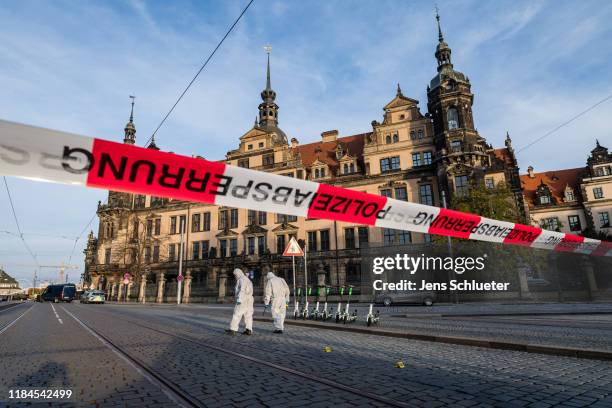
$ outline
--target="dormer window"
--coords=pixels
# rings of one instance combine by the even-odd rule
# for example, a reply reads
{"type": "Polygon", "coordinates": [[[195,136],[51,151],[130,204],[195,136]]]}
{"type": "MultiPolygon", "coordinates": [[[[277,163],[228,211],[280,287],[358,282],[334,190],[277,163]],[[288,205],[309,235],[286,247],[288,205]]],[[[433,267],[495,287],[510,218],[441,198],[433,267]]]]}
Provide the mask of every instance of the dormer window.
{"type": "Polygon", "coordinates": [[[355,164],[351,162],[352,163],[344,163],[343,168],[343,174],[348,175],[346,174],[351,174],[355,172],[355,164]]]}
{"type": "Polygon", "coordinates": [[[459,127],[459,121],[458,112],[456,108],[452,107],[448,109],[447,114],[447,118],[448,128],[449,130],[456,129],[459,127]]]}
{"type": "Polygon", "coordinates": [[[451,141],[451,152],[461,152],[462,148],[462,144],[460,140],[453,140],[455,141],[451,141]]]}
{"type": "Polygon", "coordinates": [[[549,195],[545,194],[540,196],[539,197],[539,204],[542,205],[550,204],[551,203],[551,199],[549,195]]]}
{"type": "Polygon", "coordinates": [[[574,193],[574,191],[570,186],[566,187],[564,194],[564,201],[567,202],[571,202],[576,201],[574,193]]]}
{"type": "Polygon", "coordinates": [[[343,157],[345,153],[343,148],[342,145],[339,144],[336,149],[336,157],[337,159],[341,159],[343,157]]]}

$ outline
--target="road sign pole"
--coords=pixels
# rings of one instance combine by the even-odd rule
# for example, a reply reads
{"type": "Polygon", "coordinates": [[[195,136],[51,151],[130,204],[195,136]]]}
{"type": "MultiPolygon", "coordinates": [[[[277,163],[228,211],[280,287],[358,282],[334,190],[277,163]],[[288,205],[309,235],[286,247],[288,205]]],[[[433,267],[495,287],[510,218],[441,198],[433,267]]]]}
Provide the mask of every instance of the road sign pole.
{"type": "Polygon", "coordinates": [[[293,289],[294,301],[294,305],[297,306],[296,287],[296,280],[295,261],[295,256],[292,256],[292,260],[293,278],[293,289]]]}
{"type": "Polygon", "coordinates": [[[183,240],[185,227],[185,223],[181,222],[181,227],[180,225],[181,231],[179,249],[179,270],[177,280],[177,305],[181,305],[182,285],[182,275],[183,255],[184,251],[183,248],[184,244],[183,240]]]}
{"type": "Polygon", "coordinates": [[[305,304],[307,305],[308,303],[308,284],[307,265],[307,252],[305,248],[303,257],[304,261],[304,265],[305,285],[305,292],[306,300],[305,304]]]}

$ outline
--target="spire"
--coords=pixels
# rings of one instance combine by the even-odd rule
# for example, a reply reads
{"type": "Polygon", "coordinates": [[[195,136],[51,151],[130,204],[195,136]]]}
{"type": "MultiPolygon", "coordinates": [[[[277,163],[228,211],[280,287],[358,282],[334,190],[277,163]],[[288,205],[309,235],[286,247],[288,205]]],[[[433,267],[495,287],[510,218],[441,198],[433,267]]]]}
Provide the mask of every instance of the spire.
{"type": "Polygon", "coordinates": [[[435,56],[438,62],[438,72],[447,69],[452,69],[451,56],[451,50],[447,43],[444,40],[441,28],[439,12],[437,5],[436,7],[436,17],[438,29],[438,36],[439,42],[436,49],[435,56]]]}
{"type": "Polygon", "coordinates": [[[439,10],[436,4],[435,8],[436,12],[436,17],[439,35],[439,41],[440,43],[444,42],[444,40],[441,28],[440,21],[439,10]]]}
{"type": "Polygon", "coordinates": [[[272,48],[270,45],[266,45],[264,48],[267,54],[267,77],[266,90],[272,90],[271,86],[270,69],[270,55],[272,48]]]}
{"type": "Polygon", "coordinates": [[[402,93],[401,88],[399,82],[397,85],[397,91],[396,95],[398,96],[402,96],[402,93]]]}
{"type": "Polygon", "coordinates": [[[147,147],[149,149],[160,150],[156,145],[155,140],[155,136],[154,134],[151,138],[151,141],[147,147]]]}
{"type": "Polygon", "coordinates": [[[266,84],[266,88],[261,93],[262,102],[259,106],[259,127],[276,127],[278,123],[278,107],[275,102],[276,95],[275,91],[271,87],[270,62],[270,55],[272,48],[270,45],[266,45],[264,49],[267,54],[266,84]]]}
{"type": "Polygon", "coordinates": [[[131,111],[129,121],[126,125],[124,129],[124,144],[135,144],[135,135],[136,131],[135,126],[133,122],[133,114],[134,110],[135,96],[130,95],[129,97],[131,100],[131,111]]]}

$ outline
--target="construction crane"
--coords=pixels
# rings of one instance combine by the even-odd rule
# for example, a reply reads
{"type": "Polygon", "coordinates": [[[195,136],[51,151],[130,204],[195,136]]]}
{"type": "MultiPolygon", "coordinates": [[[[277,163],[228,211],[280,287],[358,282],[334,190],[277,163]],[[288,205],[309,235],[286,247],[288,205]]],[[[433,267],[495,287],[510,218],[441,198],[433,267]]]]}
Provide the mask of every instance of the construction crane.
{"type": "MultiPolygon", "coordinates": [[[[67,282],[68,276],[64,273],[68,269],[80,269],[80,266],[77,265],[65,264],[63,262],[59,265],[14,265],[16,266],[23,267],[46,268],[55,269],[59,269],[59,278],[58,282],[61,283],[67,282]]],[[[33,283],[33,287],[36,287],[37,277],[37,273],[35,269],[33,283]]]]}

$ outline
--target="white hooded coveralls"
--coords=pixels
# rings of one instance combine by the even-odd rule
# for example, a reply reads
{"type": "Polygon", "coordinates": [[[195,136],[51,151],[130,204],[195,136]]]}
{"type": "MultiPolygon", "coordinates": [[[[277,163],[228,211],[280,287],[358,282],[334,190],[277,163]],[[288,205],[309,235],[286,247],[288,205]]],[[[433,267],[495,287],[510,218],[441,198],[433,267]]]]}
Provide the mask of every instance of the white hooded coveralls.
{"type": "Polygon", "coordinates": [[[290,299],[290,290],[285,280],[282,278],[275,276],[271,271],[267,275],[268,280],[265,287],[264,296],[264,304],[267,305],[271,303],[271,311],[274,323],[274,328],[277,330],[284,330],[284,322],[286,314],[286,306],[290,299]]]}
{"type": "Polygon", "coordinates": [[[254,301],[253,294],[253,286],[251,280],[241,271],[243,270],[237,268],[233,272],[236,279],[235,294],[236,303],[232,319],[230,325],[230,330],[234,331],[238,331],[240,322],[244,316],[244,318],[246,329],[252,330],[253,320],[253,305],[254,301]]]}

